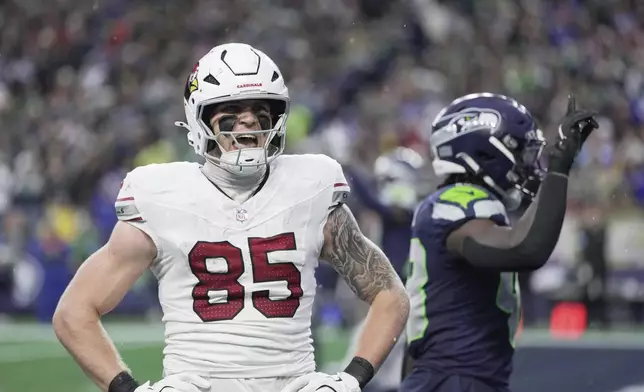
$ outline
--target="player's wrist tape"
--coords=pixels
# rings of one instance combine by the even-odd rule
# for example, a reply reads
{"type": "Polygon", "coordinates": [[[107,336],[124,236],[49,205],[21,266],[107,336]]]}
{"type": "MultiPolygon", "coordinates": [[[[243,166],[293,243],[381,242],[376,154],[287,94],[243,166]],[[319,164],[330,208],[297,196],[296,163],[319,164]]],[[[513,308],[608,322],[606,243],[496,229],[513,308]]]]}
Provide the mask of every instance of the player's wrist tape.
{"type": "Polygon", "coordinates": [[[139,383],[126,371],[123,371],[113,378],[108,387],[108,392],[133,392],[139,387],[139,383]]]}
{"type": "Polygon", "coordinates": [[[375,374],[375,370],[373,366],[370,362],[363,358],[355,356],[352,360],[346,368],[345,368],[344,372],[356,378],[358,382],[361,389],[363,389],[374,376],[375,374]]]}

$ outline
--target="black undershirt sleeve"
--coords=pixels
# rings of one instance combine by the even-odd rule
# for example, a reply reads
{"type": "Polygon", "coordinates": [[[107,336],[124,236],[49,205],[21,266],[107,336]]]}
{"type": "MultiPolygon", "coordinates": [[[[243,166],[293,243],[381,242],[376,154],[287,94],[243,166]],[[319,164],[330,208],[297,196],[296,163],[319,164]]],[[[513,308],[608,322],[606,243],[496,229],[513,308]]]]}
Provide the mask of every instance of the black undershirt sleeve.
{"type": "Polygon", "coordinates": [[[466,236],[462,242],[462,248],[459,253],[470,263],[475,266],[511,271],[534,270],[544,265],[550,256],[557,243],[563,223],[566,209],[568,180],[567,176],[557,173],[548,173],[542,183],[537,198],[528,209],[523,216],[512,229],[501,229],[487,233],[477,238],[466,236]]]}

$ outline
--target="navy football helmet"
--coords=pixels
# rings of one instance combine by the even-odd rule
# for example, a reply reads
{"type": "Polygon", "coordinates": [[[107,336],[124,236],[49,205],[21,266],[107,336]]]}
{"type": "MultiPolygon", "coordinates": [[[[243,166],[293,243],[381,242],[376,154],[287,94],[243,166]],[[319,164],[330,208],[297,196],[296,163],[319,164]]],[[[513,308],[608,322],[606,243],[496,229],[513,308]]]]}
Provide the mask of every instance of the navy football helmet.
{"type": "Polygon", "coordinates": [[[516,209],[526,195],[533,199],[543,174],[540,162],[540,156],[545,144],[545,140],[532,115],[525,107],[516,101],[503,95],[488,93],[477,93],[463,96],[455,100],[439,112],[433,123],[430,139],[433,155],[433,167],[437,175],[470,175],[482,181],[489,189],[500,197],[508,210],[516,209]]]}

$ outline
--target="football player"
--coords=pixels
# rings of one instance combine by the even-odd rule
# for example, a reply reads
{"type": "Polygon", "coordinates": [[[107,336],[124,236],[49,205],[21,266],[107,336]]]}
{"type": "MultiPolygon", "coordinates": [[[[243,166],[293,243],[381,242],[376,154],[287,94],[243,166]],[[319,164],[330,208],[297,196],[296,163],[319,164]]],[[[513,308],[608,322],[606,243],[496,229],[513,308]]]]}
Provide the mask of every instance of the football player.
{"type": "Polygon", "coordinates": [[[343,205],[350,191],[339,164],[325,155],[283,155],[290,102],[283,76],[273,61],[264,53],[246,44],[232,43],[215,47],[196,64],[185,85],[184,102],[187,123],[177,123],[188,130],[188,141],[198,155],[205,157],[205,165],[183,162],[137,167],[126,176],[115,204],[118,220],[109,241],[83,264],[62,297],[53,320],[56,335],[85,372],[102,390],[112,392],[177,391],[252,392],[307,391],[327,386],[338,392],[358,392],[373,376],[404,328],[410,304],[402,283],[382,252],[362,235],[349,209],[343,205]],[[319,259],[329,261],[359,297],[370,304],[369,319],[354,357],[345,370],[333,376],[316,372],[310,327],[312,304],[316,286],[314,271],[319,259]],[[114,308],[145,270],[151,268],[157,279],[165,329],[163,380],[140,385],[130,373],[100,323],[100,317],[114,308]]]}
{"type": "MultiPolygon", "coordinates": [[[[404,282],[404,268],[408,260],[409,244],[411,236],[411,222],[414,210],[420,200],[429,193],[423,188],[426,182],[421,173],[426,160],[412,148],[398,147],[376,158],[373,169],[375,186],[371,186],[369,179],[361,170],[346,164],[344,170],[348,177],[352,192],[365,207],[377,213],[381,220],[382,230],[380,241],[382,249],[404,282]]],[[[402,337],[394,347],[366,391],[373,392],[390,392],[398,390],[401,380],[401,371],[406,345],[402,337]]],[[[352,346],[358,344],[363,326],[362,321],[354,328],[352,346]]],[[[352,351],[348,350],[347,355],[352,355],[352,351]]]]}
{"type": "Polygon", "coordinates": [[[411,222],[414,210],[420,200],[429,193],[422,188],[424,180],[421,171],[425,162],[424,158],[411,148],[403,147],[399,147],[378,157],[375,161],[373,168],[373,181],[362,171],[351,165],[344,165],[344,171],[348,176],[353,195],[368,209],[374,212],[380,217],[382,225],[381,247],[400,276],[404,275],[403,270],[408,260],[409,244],[411,233],[411,222]]]}
{"type": "Polygon", "coordinates": [[[432,125],[431,144],[434,157],[433,166],[438,175],[446,175],[444,183],[417,207],[412,224],[413,235],[410,250],[412,273],[406,284],[411,300],[411,311],[406,331],[413,369],[400,387],[403,392],[473,392],[507,391],[514,349],[514,338],[520,317],[517,272],[538,269],[547,261],[558,240],[566,209],[568,174],[575,158],[587,137],[598,126],[591,112],[576,110],[574,98],[569,99],[568,110],[559,128],[558,137],[547,158],[548,172],[541,171],[540,156],[545,143],[543,136],[530,112],[517,101],[501,95],[481,93],[458,98],[440,112],[432,125]],[[525,197],[535,199],[514,227],[509,226],[506,212],[517,208],[525,197]]]}

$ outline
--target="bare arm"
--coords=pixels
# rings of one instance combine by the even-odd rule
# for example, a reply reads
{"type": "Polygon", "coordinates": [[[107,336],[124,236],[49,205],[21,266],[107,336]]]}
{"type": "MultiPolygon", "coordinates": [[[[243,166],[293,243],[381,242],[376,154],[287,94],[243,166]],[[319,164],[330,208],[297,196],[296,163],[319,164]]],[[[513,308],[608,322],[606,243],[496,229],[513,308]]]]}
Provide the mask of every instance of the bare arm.
{"type": "Polygon", "coordinates": [[[354,217],[348,207],[343,205],[332,211],[324,228],[324,244],[320,258],[329,262],[344,279],[359,298],[371,305],[363,331],[355,355],[365,359],[377,370],[389,353],[404,328],[409,312],[409,299],[402,283],[389,261],[380,249],[362,234],[354,217]]]}
{"type": "Polygon", "coordinates": [[[446,245],[449,250],[462,256],[471,264],[479,267],[492,268],[512,271],[533,270],[539,268],[545,264],[556,245],[563,224],[566,208],[567,184],[567,176],[555,173],[548,173],[541,187],[537,197],[514,227],[502,227],[487,219],[477,219],[469,221],[451,233],[446,240],[446,245]]]}
{"type": "Polygon", "coordinates": [[[156,247],[150,238],[140,230],[126,223],[118,222],[108,243],[87,259],[81,266],[61,298],[53,318],[53,327],[58,338],[84,371],[103,391],[107,391],[110,382],[119,373],[127,369],[116,349],[100,322],[100,317],[115,308],[138,279],[149,266],[156,255],[156,247]]]}

